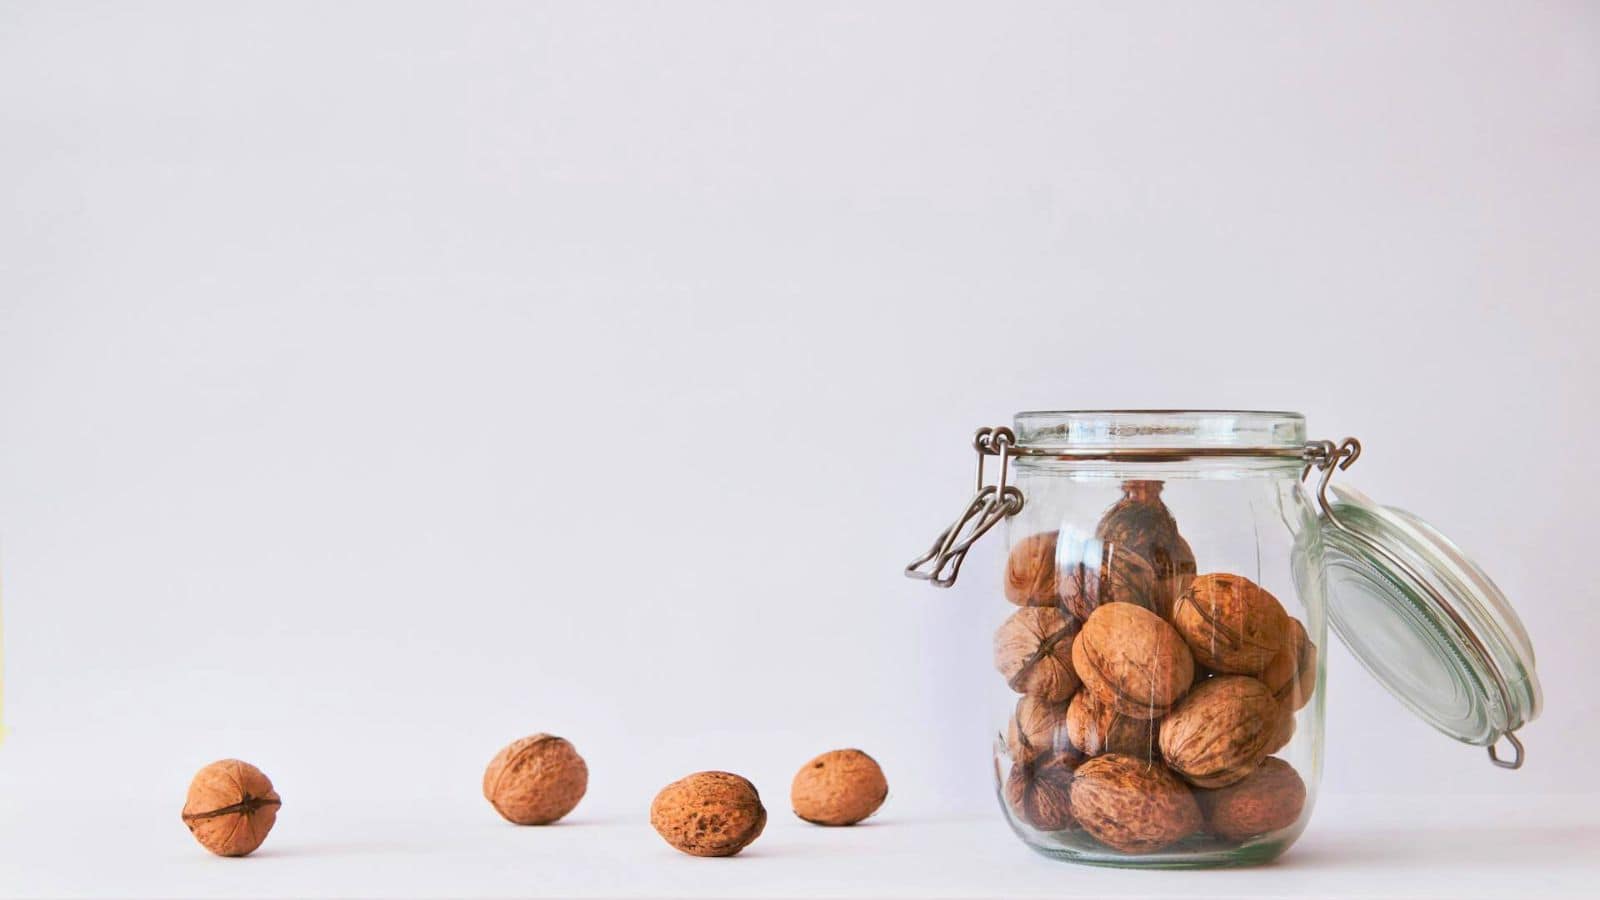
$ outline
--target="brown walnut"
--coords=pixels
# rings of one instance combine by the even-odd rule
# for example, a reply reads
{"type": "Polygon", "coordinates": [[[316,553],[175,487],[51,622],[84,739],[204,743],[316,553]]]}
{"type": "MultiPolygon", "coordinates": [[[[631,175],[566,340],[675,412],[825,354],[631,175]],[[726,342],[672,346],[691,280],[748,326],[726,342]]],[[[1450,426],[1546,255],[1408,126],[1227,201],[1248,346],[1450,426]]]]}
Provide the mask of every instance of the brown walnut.
{"type": "Polygon", "coordinates": [[[1149,606],[1164,617],[1169,617],[1174,604],[1195,577],[1197,570],[1192,549],[1179,532],[1176,522],[1160,497],[1164,483],[1150,480],[1129,480],[1122,483],[1124,496],[1103,515],[1096,529],[1096,535],[1111,550],[1141,557],[1149,562],[1155,577],[1149,606]]]}
{"type": "Polygon", "coordinates": [[[1188,589],[1198,575],[1197,562],[1193,551],[1187,541],[1181,535],[1176,538],[1170,557],[1157,556],[1153,563],[1157,571],[1159,596],[1163,598],[1166,605],[1166,613],[1169,617],[1177,602],[1188,589]]]}
{"type": "Polygon", "coordinates": [[[1080,825],[1101,843],[1126,853],[1148,853],[1160,850],[1198,831],[1202,823],[1200,810],[1190,789],[1159,762],[1142,760],[1119,754],[1106,754],[1087,761],[1078,767],[1071,787],[1071,812],[1080,825]]]}
{"type": "Polygon", "coordinates": [[[1075,563],[1064,572],[1061,581],[1061,599],[1074,616],[1084,620],[1099,606],[1114,602],[1123,602],[1162,612],[1157,598],[1156,573],[1150,562],[1140,555],[1107,544],[1099,546],[1100,556],[1092,566],[1082,562],[1075,563]]]}
{"type": "Polygon", "coordinates": [[[1036,758],[1031,761],[1013,763],[1004,787],[1006,799],[1016,816],[1040,831],[1059,831],[1073,828],[1077,824],[1071,812],[1070,795],[1076,758],[1069,754],[1055,754],[1036,758]]]}
{"type": "Polygon", "coordinates": [[[487,766],[482,783],[483,795],[506,821],[521,825],[545,825],[555,822],[572,811],[586,792],[588,772],[585,762],[568,740],[543,733],[517,740],[500,751],[487,766]]]}
{"type": "Polygon", "coordinates": [[[822,754],[809,761],[796,774],[791,785],[792,808],[798,817],[814,824],[830,826],[846,826],[856,824],[875,813],[887,797],[888,787],[886,779],[877,762],[869,755],[857,749],[841,749],[822,754]]]}
{"type": "Polygon", "coordinates": [[[1075,694],[1066,712],[1066,730],[1070,744],[1091,757],[1107,753],[1117,753],[1141,759],[1152,759],[1156,752],[1156,737],[1160,720],[1137,718],[1120,713],[1114,706],[1103,704],[1088,690],[1075,694]]]}
{"type": "Polygon", "coordinates": [[[1008,557],[1004,581],[1004,594],[1009,601],[1020,606],[1054,606],[1059,602],[1056,564],[1057,532],[1042,532],[1025,537],[1014,545],[1008,557]]]}
{"type": "Polygon", "coordinates": [[[1308,703],[1315,690],[1318,657],[1316,645],[1310,641],[1303,624],[1297,619],[1289,616],[1286,645],[1269,661],[1261,676],[1262,680],[1281,702],[1285,703],[1291,710],[1299,710],[1308,703]]]}
{"type": "Polygon", "coordinates": [[[1286,747],[1296,733],[1297,727],[1295,711],[1280,702],[1279,716],[1271,739],[1267,742],[1266,754],[1271,755],[1286,747]]]}
{"type": "Polygon", "coordinates": [[[1194,676],[1194,661],[1188,648],[1170,624],[1149,610],[1125,602],[1101,605],[1091,614],[1073,643],[1072,663],[1087,690],[1091,691],[1099,702],[1133,718],[1152,719],[1164,715],[1175,701],[1189,688],[1194,676]]]}
{"type": "MultiPolygon", "coordinates": [[[[1024,695],[1018,701],[1007,727],[1006,741],[1009,754],[1014,761],[1025,761],[1044,753],[1074,751],[1068,737],[1067,718],[1067,704],[1042,700],[1030,695],[1024,695]]],[[[1083,694],[1079,692],[1074,695],[1074,700],[1083,694]]]]}
{"type": "Polygon", "coordinates": [[[221,856],[238,857],[248,855],[260,846],[272,828],[281,804],[281,798],[266,775],[249,763],[232,758],[211,763],[200,770],[191,781],[181,818],[198,842],[211,852],[221,856]]]}
{"type": "Polygon", "coordinates": [[[1080,685],[1071,663],[1071,651],[1077,629],[1075,622],[1054,607],[1023,607],[1008,618],[995,635],[995,664],[1013,690],[1055,702],[1065,702],[1080,685]]]}
{"type": "Polygon", "coordinates": [[[1297,821],[1304,808],[1307,795],[1306,786],[1296,771],[1285,761],[1272,756],[1245,778],[1230,786],[1215,790],[1198,792],[1197,797],[1211,832],[1225,839],[1240,840],[1289,827],[1297,821]]]}
{"type": "Polygon", "coordinates": [[[1201,683],[1175,706],[1159,728],[1159,747],[1170,769],[1198,787],[1221,788],[1245,777],[1261,763],[1282,725],[1282,707],[1260,681],[1244,676],[1219,676],[1201,683]]]}
{"type": "Polygon", "coordinates": [[[708,771],[693,774],[666,786],[655,797],[650,810],[650,823],[666,842],[683,853],[703,857],[722,857],[735,855],[760,836],[766,822],[766,811],[753,784],[743,777],[728,772],[708,771]]]}
{"type": "Polygon", "coordinates": [[[1197,662],[1220,673],[1259,675],[1287,642],[1288,617],[1277,599],[1264,589],[1242,576],[1215,572],[1197,577],[1175,606],[1172,621],[1191,649],[1197,662]]]}

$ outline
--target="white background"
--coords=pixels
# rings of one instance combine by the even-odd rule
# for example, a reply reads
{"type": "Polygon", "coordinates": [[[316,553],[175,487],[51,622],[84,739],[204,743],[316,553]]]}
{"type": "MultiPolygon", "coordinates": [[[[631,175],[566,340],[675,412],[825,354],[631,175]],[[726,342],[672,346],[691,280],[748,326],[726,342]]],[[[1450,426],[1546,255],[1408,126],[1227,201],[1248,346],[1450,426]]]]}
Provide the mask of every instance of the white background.
{"type": "Polygon", "coordinates": [[[1449,793],[1488,828],[1515,810],[1597,791],[1595,540],[1600,227],[1600,10],[1583,3],[1205,4],[1001,3],[111,4],[0,3],[0,541],[7,738],[0,760],[0,891],[222,892],[219,882],[50,881],[98,843],[137,833],[173,861],[197,855],[176,816],[192,770],[223,755],[255,760],[287,798],[273,847],[332,832],[359,848],[369,823],[405,820],[417,839],[494,826],[477,779],[499,745],[540,729],[571,737],[594,773],[579,819],[637,830],[658,787],[697,768],[731,768],[755,779],[782,820],[792,771],[822,749],[860,745],[883,762],[894,788],[885,823],[976,816],[974,834],[1003,835],[985,763],[995,543],[976,553],[957,589],[937,593],[900,575],[970,490],[970,430],[1028,408],[1133,406],[1298,408],[1319,438],[1358,434],[1368,447],[1350,482],[1429,518],[1471,550],[1514,600],[1537,646],[1547,713],[1527,729],[1528,767],[1508,774],[1412,718],[1337,647],[1330,652],[1325,792],[1332,804],[1449,793]],[[56,853],[62,870],[26,869],[56,853]]]}

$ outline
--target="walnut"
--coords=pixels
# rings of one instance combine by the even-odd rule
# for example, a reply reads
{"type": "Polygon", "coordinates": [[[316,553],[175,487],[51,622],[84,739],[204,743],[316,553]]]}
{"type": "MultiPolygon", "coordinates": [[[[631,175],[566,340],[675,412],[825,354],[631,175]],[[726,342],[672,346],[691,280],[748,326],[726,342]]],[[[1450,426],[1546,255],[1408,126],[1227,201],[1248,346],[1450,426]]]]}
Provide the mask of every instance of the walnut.
{"type": "Polygon", "coordinates": [[[1170,624],[1149,610],[1128,603],[1111,603],[1096,608],[1073,643],[1072,664],[1086,687],[1103,704],[1133,718],[1152,719],[1165,714],[1173,703],[1189,688],[1194,676],[1194,663],[1190,651],[1170,624]]]}
{"type": "Polygon", "coordinates": [[[888,787],[886,779],[877,762],[869,755],[857,749],[842,749],[827,752],[809,761],[796,774],[791,785],[792,808],[798,817],[814,824],[830,826],[844,826],[856,824],[875,813],[887,797],[888,787]]]}
{"type": "Polygon", "coordinates": [[[721,771],[708,771],[693,774],[670,784],[659,792],[651,805],[650,823],[666,842],[686,854],[703,857],[722,857],[735,855],[760,836],[766,822],[766,811],[753,784],[741,776],[721,771]]]}
{"type": "Polygon", "coordinates": [[[1054,607],[1025,607],[1018,610],[1002,624],[995,637],[995,664],[1013,690],[1055,702],[1067,701],[1080,684],[1071,664],[1071,652],[1077,625],[1054,607]]]}
{"type": "Polygon", "coordinates": [[[1057,532],[1045,532],[1031,535],[1015,543],[1008,557],[1004,581],[1004,594],[1009,601],[1020,606],[1055,606],[1058,602],[1057,571],[1056,566],[1057,532]]]}
{"type": "Polygon", "coordinates": [[[1308,703],[1315,690],[1318,657],[1316,645],[1310,641],[1303,625],[1297,618],[1289,617],[1286,644],[1268,663],[1260,678],[1281,702],[1285,703],[1292,710],[1299,710],[1308,703]]]}
{"type": "Polygon", "coordinates": [[[1165,615],[1170,618],[1172,609],[1197,577],[1198,571],[1195,555],[1187,541],[1180,535],[1175,539],[1169,555],[1156,554],[1152,561],[1157,573],[1158,596],[1165,607],[1165,615]]]}
{"type": "Polygon", "coordinates": [[[272,828],[281,805],[281,798],[266,775],[253,765],[235,758],[211,763],[200,770],[191,781],[181,818],[198,842],[214,854],[230,857],[240,857],[250,854],[260,846],[272,828]]]}
{"type": "Polygon", "coordinates": [[[1157,597],[1156,574],[1150,562],[1140,555],[1090,541],[1085,548],[1090,552],[1099,551],[1099,556],[1092,566],[1082,561],[1075,563],[1063,571],[1060,586],[1062,600],[1073,615],[1084,620],[1098,607],[1107,603],[1124,602],[1161,612],[1157,597]]]}
{"type": "Polygon", "coordinates": [[[1275,597],[1243,576],[1218,573],[1198,576],[1175,606],[1172,621],[1192,650],[1197,663],[1221,673],[1259,675],[1287,641],[1288,617],[1275,597]]]}
{"type": "Polygon", "coordinates": [[[1035,758],[1031,761],[1013,763],[1004,787],[1006,800],[1017,817],[1036,829],[1043,831],[1058,831],[1070,829],[1076,825],[1070,806],[1070,792],[1077,758],[1070,754],[1054,754],[1035,758]]]}
{"type": "Polygon", "coordinates": [[[1106,753],[1116,753],[1146,759],[1154,758],[1159,719],[1142,719],[1122,714],[1113,706],[1102,704],[1090,691],[1080,691],[1071,701],[1066,713],[1066,729],[1069,742],[1086,755],[1096,756],[1106,753]]]}
{"type": "Polygon", "coordinates": [[[482,783],[483,795],[506,821],[521,825],[545,825],[555,822],[572,811],[586,792],[588,774],[586,763],[569,742],[562,738],[542,733],[518,740],[499,751],[486,768],[482,783]]]}
{"type": "Polygon", "coordinates": [[[1218,788],[1238,781],[1254,770],[1267,755],[1268,748],[1281,727],[1283,709],[1263,683],[1247,676],[1219,676],[1203,682],[1173,708],[1159,729],[1159,747],[1170,769],[1199,787],[1218,788]]]}
{"type": "Polygon", "coordinates": [[[1160,497],[1163,486],[1161,481],[1131,480],[1122,483],[1124,496],[1103,515],[1096,529],[1096,535],[1111,550],[1141,557],[1149,562],[1153,570],[1154,584],[1149,607],[1168,618],[1175,603],[1195,577],[1197,570],[1192,549],[1179,532],[1176,522],[1160,497]]]}
{"type": "Polygon", "coordinates": [[[1297,723],[1294,711],[1280,702],[1277,724],[1273,731],[1273,737],[1268,741],[1265,752],[1269,755],[1276,753],[1287,745],[1293,737],[1297,729],[1297,723]]]}
{"type": "MultiPolygon", "coordinates": [[[[1061,752],[1074,752],[1068,738],[1067,719],[1067,704],[1048,701],[1025,694],[1017,703],[1007,727],[1006,742],[1009,753],[1014,762],[1028,760],[1042,753],[1061,752]]],[[[1083,694],[1074,694],[1074,700],[1083,694]]]]}
{"type": "Polygon", "coordinates": [[[1289,827],[1297,821],[1304,807],[1307,796],[1306,786],[1294,768],[1282,760],[1274,757],[1267,759],[1249,775],[1233,785],[1215,790],[1197,792],[1197,797],[1211,832],[1224,839],[1241,840],[1289,827]]]}
{"type": "Polygon", "coordinates": [[[1148,853],[1158,851],[1198,831],[1202,823],[1200,810],[1189,788],[1158,761],[1147,761],[1120,754],[1106,754],[1085,762],[1076,770],[1071,789],[1071,812],[1080,825],[1102,843],[1126,853],[1148,853]]]}

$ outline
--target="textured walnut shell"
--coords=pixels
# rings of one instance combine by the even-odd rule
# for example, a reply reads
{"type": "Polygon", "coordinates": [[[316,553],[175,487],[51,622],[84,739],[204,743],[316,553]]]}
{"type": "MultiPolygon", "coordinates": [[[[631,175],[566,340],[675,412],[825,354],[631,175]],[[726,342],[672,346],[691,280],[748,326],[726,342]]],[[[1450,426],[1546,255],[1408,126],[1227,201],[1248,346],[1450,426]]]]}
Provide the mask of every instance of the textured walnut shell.
{"type": "Polygon", "coordinates": [[[1164,605],[1164,615],[1169,618],[1178,601],[1196,579],[1198,571],[1195,555],[1187,541],[1180,534],[1174,541],[1170,556],[1157,555],[1152,561],[1157,577],[1158,601],[1164,605]]]}
{"type": "Polygon", "coordinates": [[[1076,631],[1076,624],[1058,609],[1051,607],[1025,607],[1018,610],[1002,624],[995,637],[995,664],[1013,690],[1054,702],[1065,702],[1080,685],[1071,663],[1071,651],[1076,631]]]}
{"type": "Polygon", "coordinates": [[[877,811],[887,797],[888,785],[880,766],[871,756],[857,749],[841,749],[822,754],[809,761],[796,774],[791,785],[792,808],[798,817],[814,824],[830,826],[846,826],[855,824],[867,818],[877,811]]]}
{"type": "Polygon", "coordinates": [[[253,765],[239,760],[228,759],[212,763],[199,770],[191,782],[181,818],[198,842],[211,852],[221,856],[238,857],[248,855],[260,846],[272,828],[282,800],[266,775],[253,765]]]}
{"type": "Polygon", "coordinates": [[[1004,580],[1004,594],[1009,601],[1020,606],[1055,606],[1059,601],[1058,595],[1056,561],[1057,532],[1047,532],[1031,535],[1015,543],[1008,557],[1004,580]]]}
{"type": "Polygon", "coordinates": [[[1280,702],[1280,707],[1278,723],[1274,729],[1272,738],[1267,742],[1266,754],[1270,755],[1278,752],[1289,744],[1297,730],[1297,723],[1294,711],[1280,702]]]}
{"type": "Polygon", "coordinates": [[[1292,766],[1279,758],[1268,758],[1251,774],[1233,785],[1215,790],[1198,792],[1197,797],[1211,833],[1226,839],[1241,840],[1289,827],[1298,820],[1306,802],[1307,793],[1305,784],[1292,766]]]}
{"type": "MultiPolygon", "coordinates": [[[[1096,536],[1112,551],[1135,555],[1148,561],[1153,571],[1153,589],[1146,605],[1168,618],[1175,603],[1195,577],[1197,570],[1192,549],[1179,532],[1176,522],[1160,497],[1163,486],[1161,481],[1131,480],[1122,483],[1124,496],[1103,515],[1096,529],[1096,536]]],[[[1116,601],[1129,602],[1129,597],[1114,597],[1116,601]]]]}
{"type": "Polygon", "coordinates": [[[1093,692],[1097,700],[1125,715],[1151,720],[1165,714],[1173,703],[1188,689],[1194,678],[1194,661],[1188,648],[1170,624],[1149,610],[1128,603],[1111,603],[1095,609],[1073,642],[1073,665],[1087,690],[1093,692]]]}
{"type": "Polygon", "coordinates": [[[1074,828],[1076,823],[1071,811],[1070,796],[1076,757],[1058,754],[1038,758],[1034,761],[1013,763],[1004,787],[1006,800],[1017,817],[1040,831],[1059,831],[1074,828]]]}
{"type": "Polygon", "coordinates": [[[1259,675],[1286,644],[1289,629],[1287,616],[1278,600],[1264,589],[1242,576],[1223,573],[1199,575],[1177,603],[1171,619],[1200,664],[1219,673],[1259,675]]]}
{"type": "Polygon", "coordinates": [[[486,768],[482,783],[483,794],[499,814],[510,822],[521,825],[545,825],[557,821],[574,809],[586,792],[588,773],[586,764],[569,742],[562,738],[542,733],[518,740],[499,751],[486,768]]]}
{"type": "Polygon", "coordinates": [[[1160,720],[1136,718],[1119,713],[1115,707],[1103,704],[1089,691],[1079,691],[1072,699],[1066,713],[1067,735],[1071,745],[1087,755],[1096,756],[1106,753],[1116,753],[1146,760],[1153,758],[1156,753],[1156,737],[1160,720]]]}
{"type": "Polygon", "coordinates": [[[1286,644],[1268,663],[1260,677],[1277,698],[1292,710],[1299,710],[1308,703],[1315,690],[1318,657],[1316,645],[1310,641],[1303,625],[1297,618],[1289,617],[1286,644]]]}
{"type": "Polygon", "coordinates": [[[1106,754],[1085,762],[1076,770],[1071,789],[1071,811],[1078,824],[1103,844],[1127,853],[1148,853],[1160,850],[1198,831],[1202,823],[1201,812],[1190,789],[1159,762],[1150,762],[1119,754],[1106,754]]]}
{"type": "Polygon", "coordinates": [[[1220,788],[1242,779],[1259,765],[1282,726],[1282,707],[1262,682],[1245,676],[1218,676],[1203,682],[1173,708],[1159,729],[1159,745],[1164,759],[1173,771],[1198,787],[1220,788]]]}
{"type": "Polygon", "coordinates": [[[743,777],[728,772],[708,771],[693,774],[670,784],[659,792],[651,805],[650,822],[660,836],[676,849],[691,855],[703,857],[722,857],[735,855],[760,836],[766,822],[766,811],[753,784],[743,777]]]}
{"type": "MultiPolygon", "coordinates": [[[[1007,727],[1006,740],[1008,751],[1014,761],[1025,761],[1043,753],[1074,752],[1068,737],[1067,720],[1067,703],[1046,701],[1028,694],[1019,699],[1007,727]]],[[[1074,698],[1081,696],[1079,691],[1074,698]]]]}
{"type": "Polygon", "coordinates": [[[1098,565],[1092,567],[1081,562],[1073,565],[1064,573],[1061,582],[1061,599],[1072,614],[1080,619],[1085,619],[1099,606],[1114,602],[1130,603],[1161,613],[1162,609],[1157,597],[1157,581],[1155,571],[1150,562],[1143,557],[1124,549],[1117,549],[1104,544],[1098,565]]]}

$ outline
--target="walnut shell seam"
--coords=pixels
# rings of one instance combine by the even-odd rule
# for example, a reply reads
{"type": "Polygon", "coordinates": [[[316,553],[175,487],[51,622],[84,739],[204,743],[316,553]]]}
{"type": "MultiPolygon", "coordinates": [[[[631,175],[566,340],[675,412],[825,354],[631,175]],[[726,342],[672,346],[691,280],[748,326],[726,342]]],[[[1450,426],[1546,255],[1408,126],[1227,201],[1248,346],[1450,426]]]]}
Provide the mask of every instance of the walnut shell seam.
{"type": "Polygon", "coordinates": [[[1006,682],[1013,691],[1023,692],[1027,679],[1034,667],[1047,657],[1052,656],[1055,648],[1061,641],[1072,638],[1078,629],[1075,622],[1069,618],[1063,628],[1049,635],[1039,643],[1038,649],[1024,659],[1017,672],[1006,682]]]}

